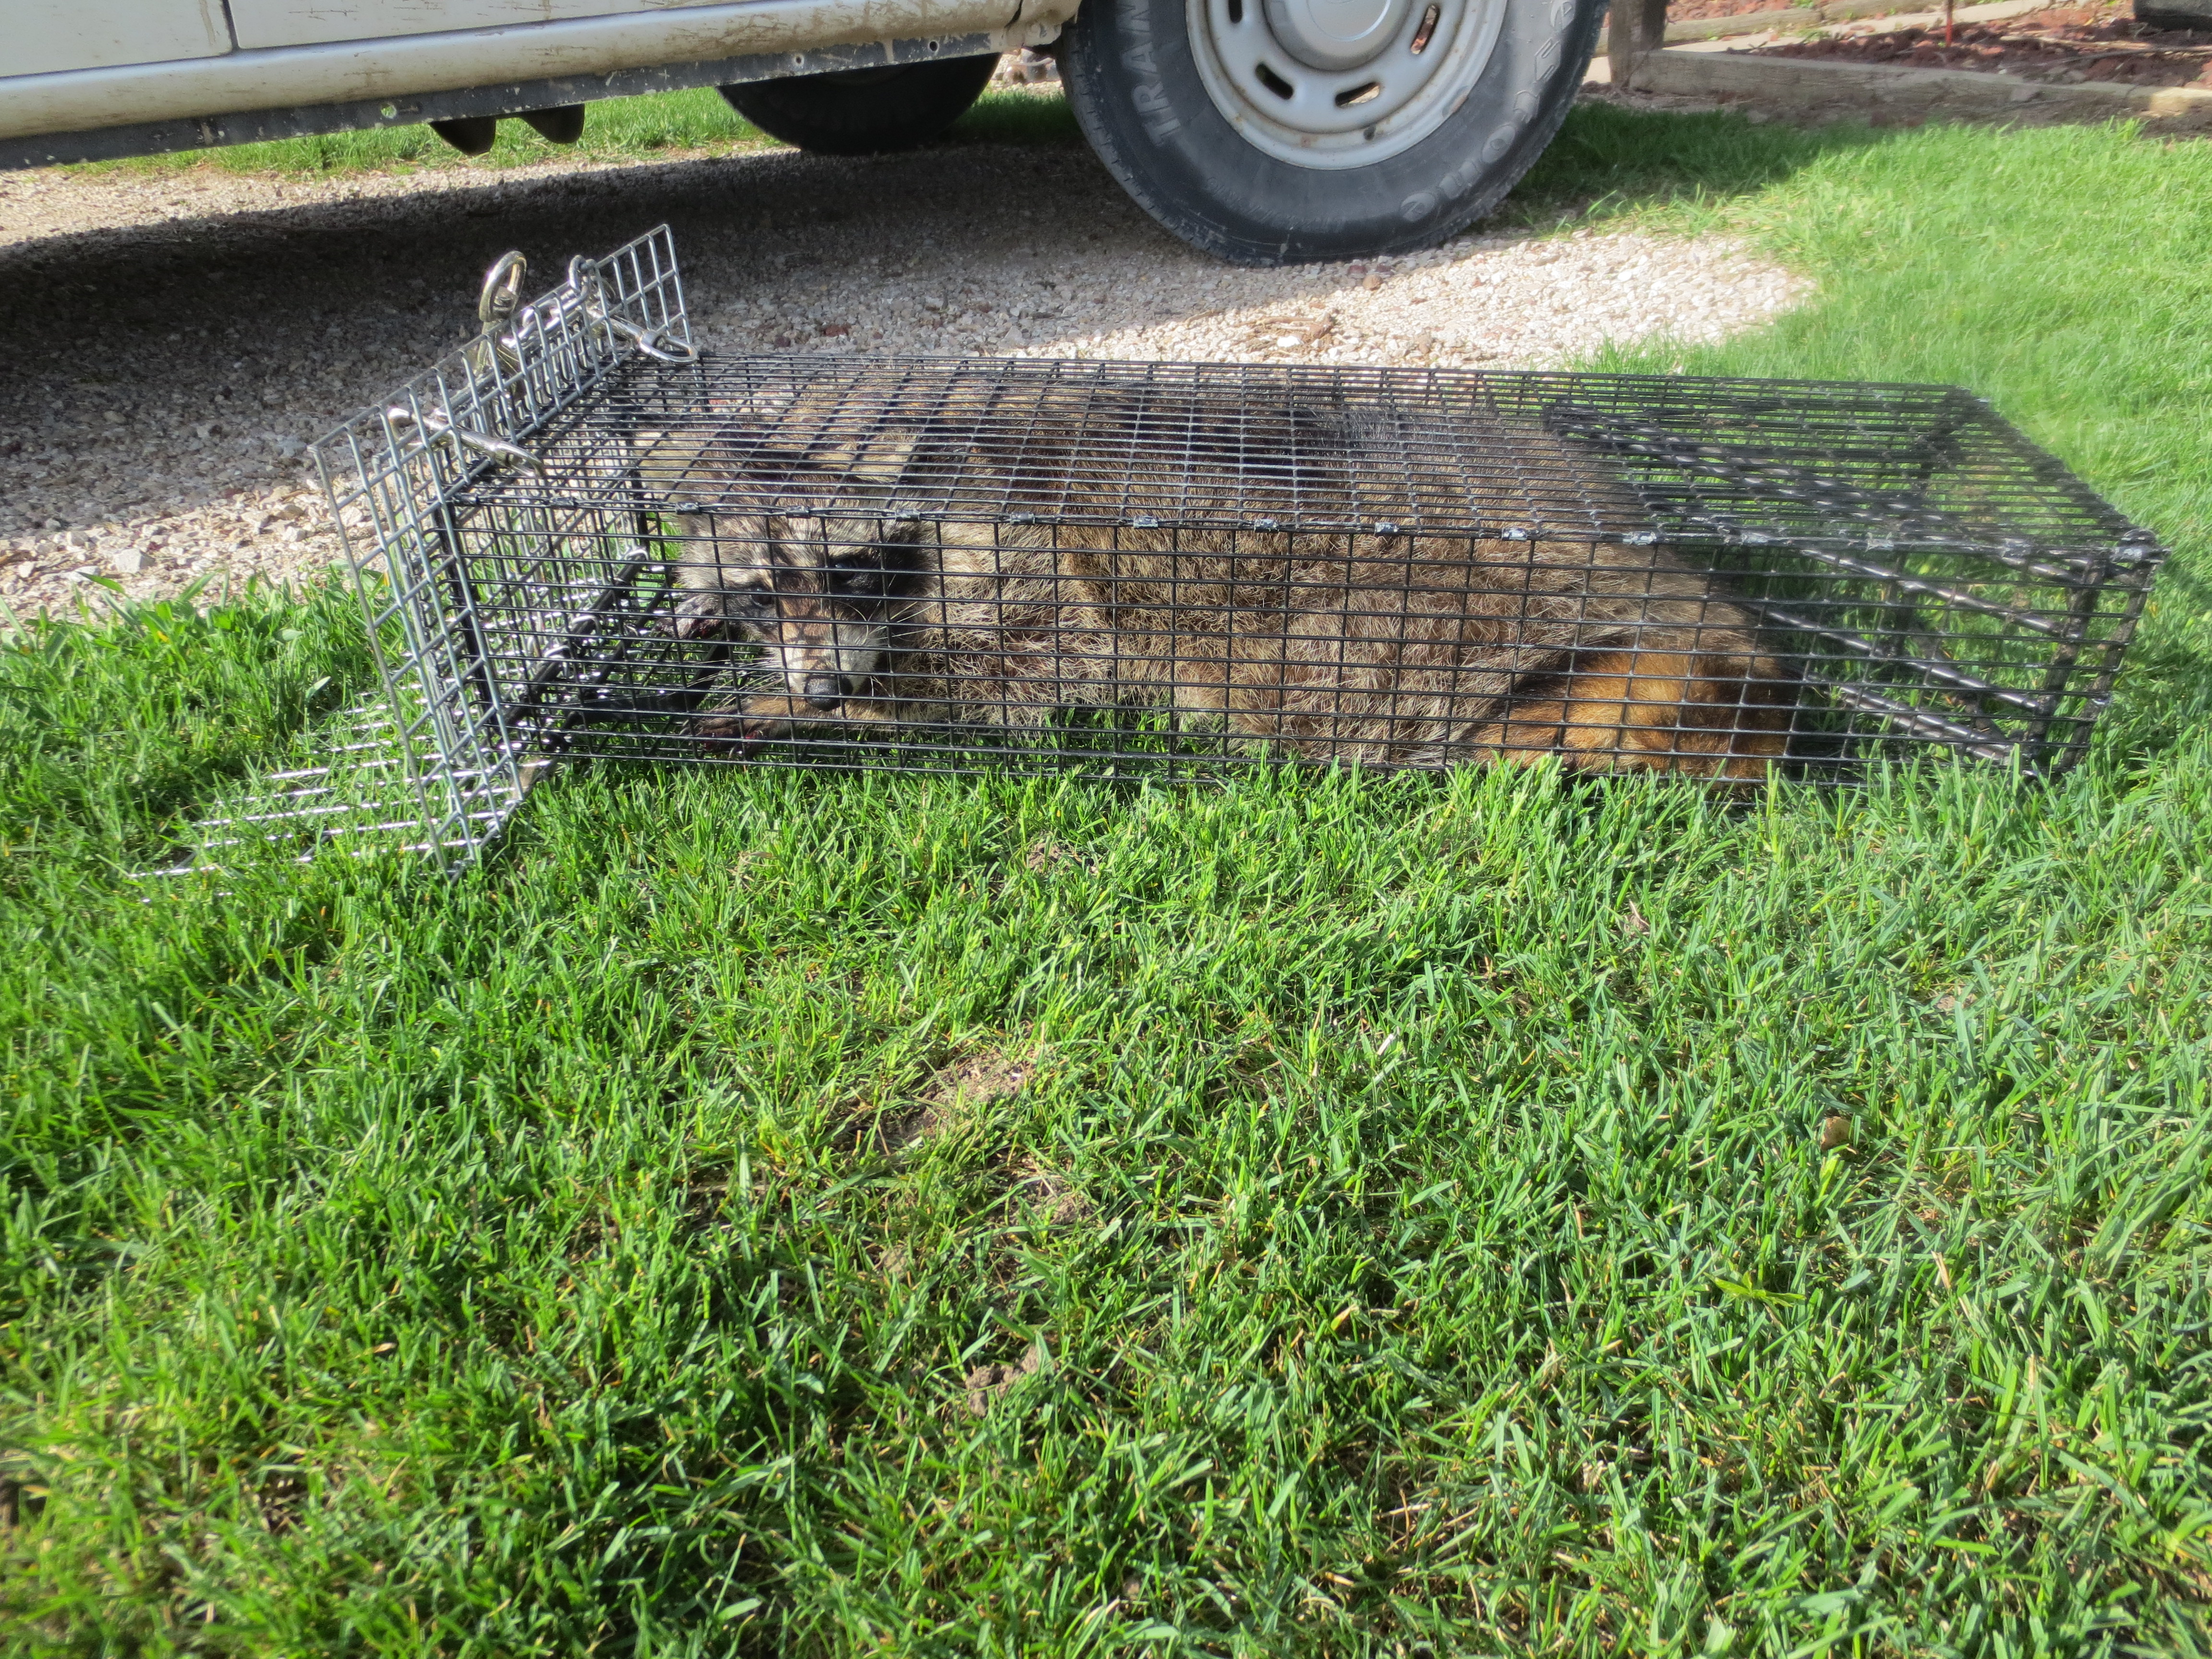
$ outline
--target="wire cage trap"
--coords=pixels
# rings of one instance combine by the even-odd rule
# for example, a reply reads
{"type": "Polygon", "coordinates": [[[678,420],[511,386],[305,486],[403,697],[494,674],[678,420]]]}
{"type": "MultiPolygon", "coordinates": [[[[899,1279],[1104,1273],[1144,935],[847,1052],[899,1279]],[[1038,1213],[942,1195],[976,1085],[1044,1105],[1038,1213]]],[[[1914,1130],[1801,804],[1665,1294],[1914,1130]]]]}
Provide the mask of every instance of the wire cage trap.
{"type": "Polygon", "coordinates": [[[245,836],[428,847],[465,863],[554,763],[598,757],[945,772],[990,768],[1183,776],[1283,761],[1424,769],[1554,757],[1580,772],[1670,772],[1739,791],[1771,778],[1848,781],[1880,760],[1942,754],[2051,776],[2081,756],[2164,551],[1980,400],[1956,388],[1658,377],[1025,360],[706,356],[694,346],[665,226],[523,304],[514,255],[487,281],[482,337],[316,447],[379,653],[384,693],[316,763],[262,784],[203,823],[202,855],[245,836]]]}

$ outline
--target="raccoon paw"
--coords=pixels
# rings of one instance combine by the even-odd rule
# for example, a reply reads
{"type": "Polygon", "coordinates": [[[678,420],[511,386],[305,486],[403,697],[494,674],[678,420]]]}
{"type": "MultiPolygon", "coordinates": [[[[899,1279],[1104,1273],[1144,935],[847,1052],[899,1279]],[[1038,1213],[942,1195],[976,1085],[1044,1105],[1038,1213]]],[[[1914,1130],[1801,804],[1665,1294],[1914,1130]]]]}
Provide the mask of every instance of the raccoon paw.
{"type": "Polygon", "coordinates": [[[737,708],[702,716],[693,721],[690,733],[713,752],[733,754],[739,759],[752,759],[769,743],[793,737],[795,722],[808,716],[805,705],[780,695],[751,697],[737,708]]]}
{"type": "Polygon", "coordinates": [[[712,640],[726,637],[729,630],[724,595],[718,592],[690,594],[682,599],[662,622],[663,631],[679,640],[712,640]]]}
{"type": "Polygon", "coordinates": [[[758,718],[739,712],[695,720],[690,733],[707,753],[751,759],[772,740],[790,736],[789,723],[758,718]]]}

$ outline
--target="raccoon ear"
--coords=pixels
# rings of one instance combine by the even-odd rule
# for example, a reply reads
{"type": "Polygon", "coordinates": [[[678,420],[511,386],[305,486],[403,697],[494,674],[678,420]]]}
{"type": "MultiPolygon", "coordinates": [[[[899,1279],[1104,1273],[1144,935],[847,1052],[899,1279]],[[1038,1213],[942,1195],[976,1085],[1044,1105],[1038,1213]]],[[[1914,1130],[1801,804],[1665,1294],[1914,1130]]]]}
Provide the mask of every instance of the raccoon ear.
{"type": "Polygon", "coordinates": [[[903,573],[918,573],[925,567],[926,549],[936,540],[934,526],[923,519],[913,517],[886,520],[880,526],[878,540],[885,568],[903,573]]]}
{"type": "Polygon", "coordinates": [[[716,521],[711,515],[680,514],[672,514],[674,534],[678,543],[677,551],[678,562],[688,564],[716,564],[720,563],[716,521]]]}

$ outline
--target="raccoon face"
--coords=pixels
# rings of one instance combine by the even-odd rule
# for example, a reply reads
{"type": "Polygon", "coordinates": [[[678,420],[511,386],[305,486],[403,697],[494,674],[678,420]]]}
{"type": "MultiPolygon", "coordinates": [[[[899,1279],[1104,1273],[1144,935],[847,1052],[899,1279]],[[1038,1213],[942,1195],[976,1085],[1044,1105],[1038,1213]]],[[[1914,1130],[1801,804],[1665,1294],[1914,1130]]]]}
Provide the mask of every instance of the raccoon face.
{"type": "Polygon", "coordinates": [[[917,526],[889,526],[877,520],[792,515],[680,519],[685,555],[677,571],[681,598],[673,623],[679,638],[732,634],[761,647],[765,667],[781,675],[793,697],[826,711],[859,692],[882,665],[902,592],[918,567],[917,526]]]}

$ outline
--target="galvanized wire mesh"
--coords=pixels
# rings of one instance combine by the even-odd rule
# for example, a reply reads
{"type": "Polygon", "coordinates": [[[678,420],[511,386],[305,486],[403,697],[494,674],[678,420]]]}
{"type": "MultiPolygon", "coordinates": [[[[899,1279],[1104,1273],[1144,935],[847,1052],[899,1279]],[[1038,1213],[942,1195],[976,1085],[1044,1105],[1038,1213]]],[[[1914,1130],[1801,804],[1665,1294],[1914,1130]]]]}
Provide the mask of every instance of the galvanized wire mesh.
{"type": "MultiPolygon", "coordinates": [[[[486,652],[453,507],[465,481],[492,462],[514,465],[513,444],[580,405],[626,361],[689,353],[690,339],[672,242],[665,226],[599,260],[573,260],[562,284],[523,305],[514,283],[486,285],[486,333],[329,435],[313,449],[376,653],[382,690],[319,732],[309,757],[225,793],[189,830],[187,867],[216,864],[244,841],[277,842],[308,857],[327,845],[362,854],[398,848],[433,853],[453,867],[471,861],[514,812],[539,769],[495,702],[485,700],[479,665],[486,652]]],[[[615,544],[613,525],[595,521],[587,527],[600,551],[615,544]]]]}
{"type": "Polygon", "coordinates": [[[691,354],[665,228],[599,263],[319,449],[340,514],[366,508],[376,561],[362,592],[384,658],[399,767],[419,807],[415,843],[472,854],[549,762],[598,757],[957,772],[981,765],[1116,776],[1292,761],[1428,768],[1553,757],[1584,772],[1674,772],[1739,790],[1775,777],[1843,781],[1881,757],[1942,752],[2051,775],[2078,759],[2109,691],[2162,550],[1974,397],[1948,387],[1255,366],[806,357],[700,358],[691,354]]]}

